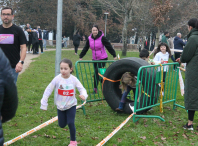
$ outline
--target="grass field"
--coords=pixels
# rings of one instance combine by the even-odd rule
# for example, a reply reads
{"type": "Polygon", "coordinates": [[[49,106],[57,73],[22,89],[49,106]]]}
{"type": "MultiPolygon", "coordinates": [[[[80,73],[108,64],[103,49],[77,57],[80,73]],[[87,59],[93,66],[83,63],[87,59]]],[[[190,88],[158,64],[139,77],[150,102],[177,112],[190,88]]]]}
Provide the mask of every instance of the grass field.
{"type": "MultiPolygon", "coordinates": [[[[17,84],[19,101],[18,108],[16,115],[12,120],[4,124],[3,125],[5,142],[14,138],[50,119],[53,117],[57,116],[56,106],[54,105],[53,92],[48,101],[49,104],[47,112],[40,110],[40,101],[45,89],[54,77],[55,69],[55,51],[49,51],[41,55],[35,59],[36,61],[31,63],[29,67],[24,73],[19,76],[17,84]]],[[[184,109],[178,108],[174,111],[172,108],[172,104],[164,104],[164,112],[162,115],[159,111],[159,106],[146,113],[149,115],[158,115],[163,117],[167,121],[163,122],[157,119],[146,119],[144,118],[135,123],[132,122],[132,119],[114,136],[104,145],[111,146],[149,145],[157,145],[172,146],[178,145],[182,146],[191,145],[198,145],[198,131],[191,131],[183,130],[182,126],[187,123],[187,113],[184,109]]],[[[129,115],[117,113],[111,109],[105,101],[103,105],[101,101],[93,103],[88,103],[85,105],[86,111],[86,116],[80,108],[77,112],[75,121],[76,129],[76,136],[79,146],[93,146],[97,144],[123,122],[129,115]]],[[[60,146],[69,145],[70,137],[68,126],[62,129],[58,126],[58,122],[56,122],[12,144],[14,146],[30,146],[28,145],[37,146],[60,146]]],[[[74,65],[79,58],[78,56],[74,55],[74,51],[63,50],[62,53],[62,58],[67,58],[71,59],[74,65]]],[[[184,105],[183,98],[180,93],[179,86],[177,89],[177,104],[184,105]]],[[[128,52],[127,57],[138,57],[140,53],[136,52],[128,52]]],[[[90,50],[82,60],[91,60],[91,51],[90,50]]],[[[198,126],[196,114],[194,121],[194,130],[198,126]]],[[[77,95],[78,104],[81,104],[80,100],[77,95]]],[[[109,55],[109,61],[114,58],[110,55],[109,55]]],[[[117,53],[122,54],[118,50],[117,53]]]]}

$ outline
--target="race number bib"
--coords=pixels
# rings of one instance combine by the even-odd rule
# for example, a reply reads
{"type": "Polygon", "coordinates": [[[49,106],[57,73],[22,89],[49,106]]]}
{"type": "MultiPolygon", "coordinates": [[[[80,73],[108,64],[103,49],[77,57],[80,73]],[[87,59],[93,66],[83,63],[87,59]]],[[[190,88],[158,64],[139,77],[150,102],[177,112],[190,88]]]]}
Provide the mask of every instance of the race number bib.
{"type": "Polygon", "coordinates": [[[74,94],[74,88],[72,84],[66,84],[68,85],[64,84],[60,84],[58,90],[58,94],[62,96],[73,96],[74,94]]]}

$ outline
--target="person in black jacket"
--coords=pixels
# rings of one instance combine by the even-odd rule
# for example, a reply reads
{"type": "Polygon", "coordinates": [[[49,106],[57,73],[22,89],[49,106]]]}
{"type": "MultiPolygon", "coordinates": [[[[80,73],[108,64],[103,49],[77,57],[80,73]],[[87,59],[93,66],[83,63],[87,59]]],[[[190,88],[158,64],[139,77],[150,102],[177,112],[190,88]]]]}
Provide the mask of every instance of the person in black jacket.
{"type": "Polygon", "coordinates": [[[39,44],[38,35],[38,31],[36,29],[36,28],[32,30],[32,44],[33,54],[38,54],[38,50],[39,52],[38,47],[38,42],[39,44]]]}
{"type": "Polygon", "coordinates": [[[0,49],[0,109],[1,109],[0,113],[1,117],[0,124],[0,145],[2,146],[4,142],[3,134],[2,123],[3,123],[13,118],[15,115],[17,109],[18,103],[18,99],[16,86],[14,82],[14,76],[13,78],[11,67],[9,62],[2,50],[0,49]]]}
{"type": "Polygon", "coordinates": [[[42,36],[42,32],[39,25],[38,27],[37,25],[37,29],[39,33],[39,36],[38,41],[39,39],[38,46],[38,51],[39,49],[39,45],[41,49],[41,55],[43,52],[43,45],[42,36]]]}
{"type": "Polygon", "coordinates": [[[73,37],[73,44],[75,48],[75,55],[77,55],[78,48],[80,44],[81,36],[80,37],[79,32],[77,32],[73,37]]]}

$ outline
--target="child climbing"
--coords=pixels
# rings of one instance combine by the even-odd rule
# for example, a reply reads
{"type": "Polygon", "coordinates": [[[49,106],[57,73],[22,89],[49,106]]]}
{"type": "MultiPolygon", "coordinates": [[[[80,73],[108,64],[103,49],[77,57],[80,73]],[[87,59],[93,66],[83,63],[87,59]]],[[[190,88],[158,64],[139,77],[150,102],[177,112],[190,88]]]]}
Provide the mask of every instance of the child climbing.
{"type": "Polygon", "coordinates": [[[121,99],[120,104],[119,102],[119,107],[115,109],[118,111],[123,111],[124,105],[126,101],[127,96],[130,91],[133,90],[133,94],[135,95],[136,89],[136,84],[137,80],[136,80],[134,75],[128,72],[127,72],[122,75],[120,88],[122,89],[122,94],[123,92],[121,99]]]}

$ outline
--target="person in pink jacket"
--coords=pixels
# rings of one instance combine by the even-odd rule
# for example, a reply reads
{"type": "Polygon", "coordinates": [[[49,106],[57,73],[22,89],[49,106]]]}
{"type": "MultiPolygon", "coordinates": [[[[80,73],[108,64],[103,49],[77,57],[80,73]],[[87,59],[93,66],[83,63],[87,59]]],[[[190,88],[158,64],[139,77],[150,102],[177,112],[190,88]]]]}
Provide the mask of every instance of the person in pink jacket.
{"type": "MultiPolygon", "coordinates": [[[[105,49],[106,48],[110,54],[114,57],[114,61],[115,60],[117,59],[115,51],[110,43],[104,35],[104,33],[100,30],[99,29],[97,25],[93,25],[92,30],[92,32],[88,38],[88,40],[86,42],[85,46],[79,56],[81,61],[82,59],[85,55],[89,49],[89,47],[92,51],[92,59],[93,61],[102,60],[108,60],[108,56],[105,49]]],[[[94,92],[97,93],[97,88],[99,79],[98,72],[98,68],[101,68],[105,66],[105,63],[94,63],[94,69],[95,73],[94,78],[94,92]]]]}

